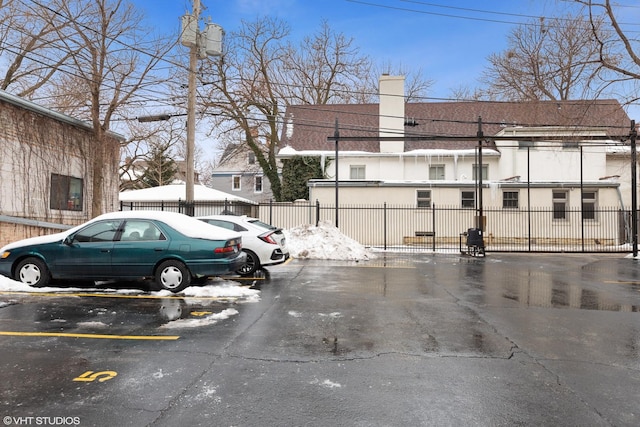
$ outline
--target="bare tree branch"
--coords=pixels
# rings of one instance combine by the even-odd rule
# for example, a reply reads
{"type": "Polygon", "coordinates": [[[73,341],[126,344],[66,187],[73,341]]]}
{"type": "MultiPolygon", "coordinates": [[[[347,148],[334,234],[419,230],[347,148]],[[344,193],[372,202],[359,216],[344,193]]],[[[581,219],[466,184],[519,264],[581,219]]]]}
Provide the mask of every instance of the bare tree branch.
{"type": "Polygon", "coordinates": [[[591,24],[580,16],[567,15],[561,18],[543,19],[529,22],[514,29],[508,37],[508,48],[504,52],[490,55],[488,59],[491,66],[483,73],[482,81],[487,84],[489,96],[509,100],[538,100],[542,99],[561,100],[580,98],[589,98],[602,89],[600,80],[601,68],[598,59],[598,46],[591,35],[591,27],[600,28],[600,21],[592,19],[591,24]]]}

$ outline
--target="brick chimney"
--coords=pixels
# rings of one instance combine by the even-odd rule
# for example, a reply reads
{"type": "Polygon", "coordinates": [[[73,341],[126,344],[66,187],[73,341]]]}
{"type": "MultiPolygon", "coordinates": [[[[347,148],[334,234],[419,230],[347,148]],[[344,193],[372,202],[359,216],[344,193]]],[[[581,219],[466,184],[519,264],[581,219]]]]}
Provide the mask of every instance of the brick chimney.
{"type": "MultiPolygon", "coordinates": [[[[405,110],[404,87],[404,76],[392,76],[384,74],[379,78],[379,137],[404,137],[404,132],[405,110]]],[[[380,140],[380,152],[391,153],[404,152],[404,141],[384,141],[380,140]]]]}

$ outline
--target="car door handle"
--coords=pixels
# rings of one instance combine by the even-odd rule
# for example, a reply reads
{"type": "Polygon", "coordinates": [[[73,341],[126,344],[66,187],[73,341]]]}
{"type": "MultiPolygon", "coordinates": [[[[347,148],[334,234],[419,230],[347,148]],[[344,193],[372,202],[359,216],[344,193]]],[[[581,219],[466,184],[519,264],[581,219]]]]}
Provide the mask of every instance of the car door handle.
{"type": "Polygon", "coordinates": [[[106,253],[110,252],[110,249],[101,249],[101,252],[106,253]]]}
{"type": "Polygon", "coordinates": [[[154,248],[154,251],[159,252],[165,251],[164,250],[164,248],[154,248]]]}

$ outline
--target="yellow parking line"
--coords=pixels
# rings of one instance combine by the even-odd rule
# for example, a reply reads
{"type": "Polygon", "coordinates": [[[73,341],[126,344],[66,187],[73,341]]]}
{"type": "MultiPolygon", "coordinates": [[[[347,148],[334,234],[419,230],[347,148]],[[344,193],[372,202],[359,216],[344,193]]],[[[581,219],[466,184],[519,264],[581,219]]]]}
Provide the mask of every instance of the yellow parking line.
{"type": "Polygon", "coordinates": [[[151,336],[119,335],[93,334],[43,332],[22,332],[0,331],[0,335],[5,336],[19,336],[42,337],[64,337],[79,338],[102,339],[138,340],[175,340],[179,339],[179,336],[151,336]]]}

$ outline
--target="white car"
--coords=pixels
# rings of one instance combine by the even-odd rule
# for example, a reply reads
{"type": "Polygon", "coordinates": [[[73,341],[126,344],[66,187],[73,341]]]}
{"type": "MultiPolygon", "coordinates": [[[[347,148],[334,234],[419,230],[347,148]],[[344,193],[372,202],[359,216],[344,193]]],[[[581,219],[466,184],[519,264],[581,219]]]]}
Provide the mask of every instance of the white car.
{"type": "Polygon", "coordinates": [[[271,266],[283,263],[289,258],[289,252],[284,234],[281,229],[274,227],[255,218],[245,216],[227,215],[211,215],[197,218],[210,224],[238,232],[242,237],[242,249],[247,255],[246,263],[235,271],[239,274],[244,276],[253,274],[257,270],[264,266],[271,266]]]}

